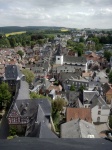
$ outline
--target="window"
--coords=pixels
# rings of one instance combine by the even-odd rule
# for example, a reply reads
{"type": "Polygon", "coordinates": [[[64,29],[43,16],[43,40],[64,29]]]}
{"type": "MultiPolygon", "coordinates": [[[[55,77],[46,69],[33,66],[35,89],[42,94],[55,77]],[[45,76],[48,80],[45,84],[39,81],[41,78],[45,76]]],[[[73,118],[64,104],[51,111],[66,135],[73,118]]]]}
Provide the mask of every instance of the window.
{"type": "Polygon", "coordinates": [[[100,117],[97,117],[97,122],[100,122],[100,117]]]}
{"type": "Polygon", "coordinates": [[[99,109],[101,109],[101,106],[99,106],[99,109]]]}
{"type": "Polygon", "coordinates": [[[101,115],[101,111],[98,111],[98,115],[101,115]]]}

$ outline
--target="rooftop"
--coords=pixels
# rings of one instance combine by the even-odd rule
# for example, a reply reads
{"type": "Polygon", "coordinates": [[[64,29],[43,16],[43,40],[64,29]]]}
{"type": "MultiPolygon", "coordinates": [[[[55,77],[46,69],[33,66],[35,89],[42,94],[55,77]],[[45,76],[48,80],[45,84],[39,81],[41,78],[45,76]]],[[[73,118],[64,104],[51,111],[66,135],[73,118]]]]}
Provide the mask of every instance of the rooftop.
{"type": "Polygon", "coordinates": [[[79,119],[79,118],[83,120],[85,120],[91,123],[92,122],[91,113],[91,109],[89,108],[72,108],[68,107],[66,111],[66,120],[67,122],[74,119],[79,119]]]}
{"type": "Polygon", "coordinates": [[[94,149],[103,150],[111,150],[112,144],[112,142],[109,141],[104,139],[88,139],[84,138],[66,139],[52,139],[52,140],[48,138],[49,139],[41,139],[33,138],[23,137],[19,137],[11,140],[0,140],[0,149],[5,150],[10,150],[8,149],[15,150],[26,150],[24,149],[31,150],[35,150],[39,149],[46,150],[46,147],[49,150],[53,150],[51,149],[58,150],[69,150],[67,149],[74,150],[82,150],[82,148],[85,149],[96,150],[94,149]]]}
{"type": "Polygon", "coordinates": [[[97,133],[94,125],[90,123],[83,120],[77,119],[73,120],[72,120],[61,125],[61,137],[64,138],[99,138],[98,134],[97,133]]]}

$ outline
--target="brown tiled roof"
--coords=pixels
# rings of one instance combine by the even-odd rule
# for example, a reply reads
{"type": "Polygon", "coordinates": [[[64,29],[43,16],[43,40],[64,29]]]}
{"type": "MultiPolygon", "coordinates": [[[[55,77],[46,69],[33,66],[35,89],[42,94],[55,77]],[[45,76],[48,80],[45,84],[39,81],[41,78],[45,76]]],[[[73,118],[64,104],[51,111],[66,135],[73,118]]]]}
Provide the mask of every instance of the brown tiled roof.
{"type": "Polygon", "coordinates": [[[106,83],[102,86],[104,94],[106,94],[111,88],[109,84],[110,83],[106,83]]]}
{"type": "Polygon", "coordinates": [[[112,88],[110,88],[108,92],[105,94],[111,94],[112,96],[112,88]]]}
{"type": "Polygon", "coordinates": [[[78,119],[78,118],[86,121],[91,123],[92,122],[91,113],[91,109],[89,108],[70,108],[68,107],[66,111],[66,120],[67,122],[73,119],[78,119]]]}

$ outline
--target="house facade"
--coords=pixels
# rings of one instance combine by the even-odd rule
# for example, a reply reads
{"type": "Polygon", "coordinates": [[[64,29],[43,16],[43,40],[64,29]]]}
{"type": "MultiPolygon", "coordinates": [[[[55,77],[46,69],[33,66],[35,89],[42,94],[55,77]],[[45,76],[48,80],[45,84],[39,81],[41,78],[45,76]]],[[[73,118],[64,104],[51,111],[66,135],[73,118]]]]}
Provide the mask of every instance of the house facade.
{"type": "Polygon", "coordinates": [[[91,109],[91,113],[93,122],[104,123],[108,121],[108,118],[110,113],[110,109],[106,102],[105,101],[99,93],[98,91],[83,91],[83,105],[85,108],[89,108],[91,109]]]}
{"type": "Polygon", "coordinates": [[[32,99],[16,100],[16,102],[11,104],[13,105],[11,106],[9,111],[7,115],[8,120],[9,124],[9,126],[13,126],[17,128],[19,131],[23,131],[29,133],[33,132],[33,131],[35,124],[38,124],[39,126],[39,123],[44,122],[50,129],[51,127],[51,106],[50,102],[46,99],[41,99],[42,98],[38,99],[34,99],[30,100],[32,99]]]}
{"type": "Polygon", "coordinates": [[[103,95],[105,96],[106,100],[107,103],[110,104],[112,103],[112,88],[111,84],[107,83],[105,83],[102,87],[103,95]]]}

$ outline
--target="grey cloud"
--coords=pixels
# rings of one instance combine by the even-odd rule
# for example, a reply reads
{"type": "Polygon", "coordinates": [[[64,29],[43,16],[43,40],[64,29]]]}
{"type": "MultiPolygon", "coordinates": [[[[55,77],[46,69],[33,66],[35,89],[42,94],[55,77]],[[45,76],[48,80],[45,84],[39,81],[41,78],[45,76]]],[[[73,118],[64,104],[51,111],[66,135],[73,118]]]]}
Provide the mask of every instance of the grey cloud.
{"type": "Polygon", "coordinates": [[[15,25],[25,26],[28,25],[48,25],[74,27],[80,27],[78,28],[87,27],[104,27],[106,28],[111,27],[112,23],[111,19],[112,17],[112,0],[54,0],[18,0],[20,1],[12,0],[0,0],[0,20],[2,20],[2,22],[0,22],[0,26],[15,25]],[[101,25],[100,22],[104,22],[101,25]]]}

